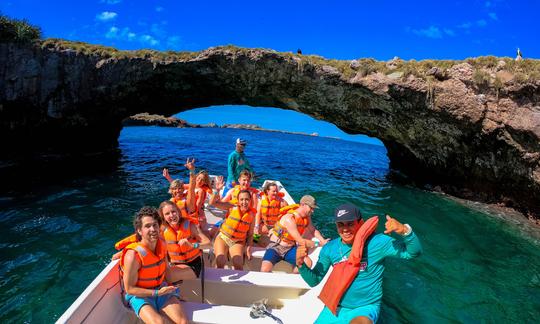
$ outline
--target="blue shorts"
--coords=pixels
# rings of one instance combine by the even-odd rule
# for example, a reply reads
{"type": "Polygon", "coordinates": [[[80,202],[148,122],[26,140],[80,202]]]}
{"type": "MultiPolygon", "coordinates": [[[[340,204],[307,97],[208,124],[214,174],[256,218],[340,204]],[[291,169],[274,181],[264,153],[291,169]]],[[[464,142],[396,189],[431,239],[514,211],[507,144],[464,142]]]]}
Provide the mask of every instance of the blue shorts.
{"type": "Polygon", "coordinates": [[[263,257],[263,261],[269,261],[274,265],[280,261],[283,260],[295,266],[296,264],[296,253],[297,247],[296,245],[292,247],[288,248],[272,242],[268,246],[263,257]]]}
{"type": "MultiPolygon", "coordinates": [[[[179,289],[177,288],[176,292],[160,296],[144,297],[138,297],[133,295],[125,294],[125,299],[133,309],[136,315],[140,318],[139,313],[141,309],[144,305],[149,305],[159,312],[170,298],[175,296],[179,298],[179,289]]],[[[160,288],[167,285],[166,284],[162,284],[160,288]]]]}
{"type": "Polygon", "coordinates": [[[325,306],[315,322],[315,324],[329,324],[327,323],[341,324],[350,323],[351,320],[359,316],[363,316],[367,317],[374,323],[376,323],[379,315],[380,309],[380,304],[372,304],[370,305],[362,306],[354,308],[350,308],[338,307],[337,316],[336,316],[325,306]]]}
{"type": "Polygon", "coordinates": [[[215,227],[220,228],[221,224],[222,225],[224,221],[223,219],[221,220],[220,220],[213,225],[215,227]]]}

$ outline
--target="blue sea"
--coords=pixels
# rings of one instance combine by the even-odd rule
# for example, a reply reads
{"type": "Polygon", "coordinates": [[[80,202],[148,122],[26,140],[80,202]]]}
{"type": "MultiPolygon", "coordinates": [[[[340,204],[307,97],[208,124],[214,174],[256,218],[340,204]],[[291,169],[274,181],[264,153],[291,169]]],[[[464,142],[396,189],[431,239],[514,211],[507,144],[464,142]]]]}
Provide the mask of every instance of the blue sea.
{"type": "MultiPolygon", "coordinates": [[[[166,166],[174,177],[188,179],[183,165],[187,157],[195,157],[198,167],[207,169],[212,174],[225,174],[227,156],[234,148],[234,140],[240,136],[248,141],[246,153],[257,174],[255,184],[260,185],[264,179],[279,179],[296,200],[306,193],[315,196],[321,207],[314,215],[315,224],[325,236],[336,237],[331,211],[340,203],[351,202],[357,204],[365,216],[389,214],[404,223],[410,224],[421,240],[424,250],[422,257],[412,260],[388,259],[386,263],[383,304],[379,323],[536,323],[540,317],[540,242],[536,230],[531,230],[526,220],[507,216],[480,204],[464,203],[442,195],[393,183],[385,147],[329,138],[267,132],[229,129],[186,129],[147,127],[129,127],[123,129],[119,139],[120,156],[114,168],[40,185],[18,194],[4,194],[0,199],[0,248],[0,323],[51,323],[59,317],[109,261],[115,241],[132,231],[131,220],[134,212],[144,205],[156,206],[168,197],[167,182],[160,174],[166,166]]],[[[381,218],[379,231],[385,225],[381,218]]]]}

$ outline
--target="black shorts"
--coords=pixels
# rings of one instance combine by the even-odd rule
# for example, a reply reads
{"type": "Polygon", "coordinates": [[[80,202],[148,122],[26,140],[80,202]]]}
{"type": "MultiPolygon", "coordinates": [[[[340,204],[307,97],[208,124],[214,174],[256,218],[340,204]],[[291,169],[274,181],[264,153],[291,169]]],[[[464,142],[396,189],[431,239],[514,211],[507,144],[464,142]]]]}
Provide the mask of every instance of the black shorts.
{"type": "Polygon", "coordinates": [[[189,266],[194,272],[197,278],[199,278],[202,270],[203,268],[203,262],[202,255],[187,263],[173,263],[177,265],[179,264],[183,264],[189,266]]]}
{"type": "Polygon", "coordinates": [[[199,278],[203,267],[203,262],[202,255],[200,256],[188,263],[187,264],[194,272],[195,273],[197,278],[199,278]]]}

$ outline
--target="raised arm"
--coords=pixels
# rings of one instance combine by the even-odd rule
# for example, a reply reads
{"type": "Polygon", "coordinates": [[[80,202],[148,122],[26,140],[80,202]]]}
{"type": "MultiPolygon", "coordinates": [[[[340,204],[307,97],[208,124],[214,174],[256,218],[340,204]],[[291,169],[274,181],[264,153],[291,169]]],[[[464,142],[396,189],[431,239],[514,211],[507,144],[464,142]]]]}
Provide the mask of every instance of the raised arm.
{"type": "Polygon", "coordinates": [[[390,234],[394,232],[399,235],[402,239],[395,239],[386,235],[386,241],[384,245],[383,252],[386,256],[399,257],[397,258],[409,259],[417,257],[422,253],[422,249],[420,241],[409,225],[403,224],[386,214],[385,234],[390,234]]]}
{"type": "Polygon", "coordinates": [[[207,193],[204,187],[199,189],[200,190],[196,200],[196,210],[200,210],[203,208],[207,193]]]}
{"type": "Polygon", "coordinates": [[[167,168],[164,168],[162,173],[163,175],[168,181],[170,184],[173,180],[172,177],[171,177],[167,168]]]}
{"type": "Polygon", "coordinates": [[[226,196],[221,199],[221,202],[229,202],[232,198],[233,193],[234,189],[233,191],[232,189],[227,192],[226,196]]]}
{"type": "MultiPolygon", "coordinates": [[[[224,185],[223,176],[218,176],[215,181],[215,188],[212,192],[210,199],[209,204],[223,210],[228,210],[234,206],[231,203],[219,201],[219,191],[223,189],[224,185]]],[[[229,193],[231,192],[230,190],[229,193]]]]}
{"type": "Polygon", "coordinates": [[[319,255],[318,261],[312,269],[307,266],[305,260],[310,258],[307,255],[307,248],[304,244],[300,244],[297,249],[296,260],[296,265],[298,266],[299,272],[301,276],[304,280],[310,287],[314,287],[322,281],[325,276],[331,265],[331,260],[328,256],[325,248],[322,249],[319,255]]]}
{"type": "Polygon", "coordinates": [[[196,203],[195,189],[196,183],[195,185],[196,180],[195,171],[195,161],[194,157],[190,162],[189,157],[186,161],[185,167],[189,170],[189,185],[186,200],[187,209],[188,213],[192,213],[196,211],[196,207],[195,203],[196,203]]]}

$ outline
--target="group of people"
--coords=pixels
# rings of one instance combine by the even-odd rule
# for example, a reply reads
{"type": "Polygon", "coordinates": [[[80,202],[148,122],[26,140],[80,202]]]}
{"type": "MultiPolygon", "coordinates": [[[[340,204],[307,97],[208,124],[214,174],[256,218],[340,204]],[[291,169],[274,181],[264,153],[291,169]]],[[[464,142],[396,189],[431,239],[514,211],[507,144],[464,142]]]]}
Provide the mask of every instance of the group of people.
{"type": "MultiPolygon", "coordinates": [[[[176,283],[182,280],[198,278],[205,269],[201,249],[213,247],[216,267],[223,268],[229,258],[234,268],[242,271],[245,259],[251,259],[253,246],[266,246],[260,271],[270,272],[276,263],[283,260],[293,265],[295,269],[310,286],[315,286],[322,280],[332,265],[346,261],[356,243],[355,236],[364,223],[361,214],[355,206],[350,204],[339,206],[334,213],[339,238],[331,241],[327,239],[315,228],[311,217],[318,206],[315,198],[310,195],[303,196],[298,204],[288,205],[275,182],[267,183],[261,192],[251,186],[253,171],[244,153],[246,141],[237,138],[235,150],[229,155],[227,181],[218,176],[212,185],[206,171],[195,172],[195,161],[188,159],[184,165],[189,171],[189,183],[185,184],[180,180],[173,180],[166,168],[162,174],[169,182],[170,199],[161,203],[157,210],[146,205],[136,214],[133,222],[135,233],[117,242],[115,247],[120,251],[112,257],[119,258],[125,301],[145,323],[161,323],[165,317],[176,323],[187,323],[179,298],[176,283]],[[226,217],[216,225],[209,225],[204,211],[205,200],[210,205],[226,211],[226,217]],[[315,265],[308,255],[309,249],[323,246],[315,265]]],[[[358,273],[342,297],[338,297],[339,311],[326,307],[316,321],[322,323],[347,323],[354,320],[359,323],[375,323],[378,317],[382,295],[382,277],[385,256],[411,258],[421,254],[421,247],[418,239],[409,225],[401,223],[387,215],[385,234],[395,232],[404,238],[398,239],[383,234],[369,235],[365,247],[367,252],[362,259],[358,273]]]]}

